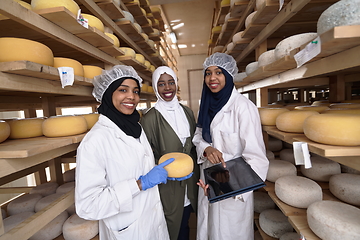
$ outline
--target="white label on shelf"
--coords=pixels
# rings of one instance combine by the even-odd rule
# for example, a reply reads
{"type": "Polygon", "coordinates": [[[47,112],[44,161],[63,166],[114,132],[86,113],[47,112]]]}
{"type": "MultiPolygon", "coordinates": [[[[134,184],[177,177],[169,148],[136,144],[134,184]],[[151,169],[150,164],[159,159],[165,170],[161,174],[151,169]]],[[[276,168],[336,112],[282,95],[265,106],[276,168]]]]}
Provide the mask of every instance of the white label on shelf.
{"type": "Polygon", "coordinates": [[[72,86],[74,81],[74,69],[71,67],[59,67],[58,70],[59,73],[62,86],[63,89],[66,86],[72,86]]]}
{"type": "Polygon", "coordinates": [[[279,0],[279,12],[281,10],[284,4],[284,0],[279,0]]]}
{"type": "Polygon", "coordinates": [[[305,165],[305,169],[310,168],[312,167],[311,163],[310,154],[308,148],[308,144],[304,142],[293,142],[293,146],[295,162],[296,165],[305,165]]]}
{"type": "Polygon", "coordinates": [[[88,20],[84,18],[81,14],[81,10],[80,8],[77,15],[77,19],[78,23],[86,28],[89,28],[88,21],[88,20]]]}
{"type": "Polygon", "coordinates": [[[301,66],[315,57],[321,52],[321,43],[319,35],[317,38],[316,38],[305,46],[306,47],[294,55],[294,58],[297,64],[297,68],[301,67],[301,66]]]}
{"type": "Polygon", "coordinates": [[[299,240],[306,240],[306,239],[301,233],[300,236],[299,240]]]}

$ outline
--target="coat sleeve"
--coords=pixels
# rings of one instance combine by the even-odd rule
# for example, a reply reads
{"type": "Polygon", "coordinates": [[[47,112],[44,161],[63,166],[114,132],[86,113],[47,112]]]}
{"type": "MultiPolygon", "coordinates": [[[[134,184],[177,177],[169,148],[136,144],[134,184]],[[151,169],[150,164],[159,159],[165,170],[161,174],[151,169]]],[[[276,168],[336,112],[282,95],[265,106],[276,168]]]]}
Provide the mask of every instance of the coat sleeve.
{"type": "Polygon", "coordinates": [[[197,127],[192,141],[193,141],[193,143],[196,147],[197,156],[197,160],[198,164],[201,164],[207,160],[207,158],[203,156],[204,151],[208,146],[212,146],[202,138],[202,128],[197,127]]]}
{"type": "Polygon", "coordinates": [[[108,184],[105,158],[106,158],[105,150],[101,146],[101,141],[94,135],[86,139],[93,141],[87,141],[84,139],[77,151],[76,183],[75,192],[75,204],[77,214],[82,218],[89,220],[98,220],[110,217],[123,212],[129,212],[133,210],[133,199],[140,191],[136,182],[136,179],[130,179],[116,183],[112,186],[108,184]],[[93,139],[96,139],[100,141],[94,141],[93,139]]]}

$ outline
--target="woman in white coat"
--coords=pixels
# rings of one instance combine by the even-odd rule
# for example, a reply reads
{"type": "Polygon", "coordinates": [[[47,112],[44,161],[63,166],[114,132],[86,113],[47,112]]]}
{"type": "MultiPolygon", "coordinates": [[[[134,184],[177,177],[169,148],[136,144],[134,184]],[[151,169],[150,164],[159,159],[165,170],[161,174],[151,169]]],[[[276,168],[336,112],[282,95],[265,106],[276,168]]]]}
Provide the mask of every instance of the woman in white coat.
{"type": "MultiPolygon", "coordinates": [[[[233,81],[234,76],[238,71],[234,58],[224,53],[215,53],[206,59],[203,65],[204,69],[204,81],[198,120],[197,129],[193,141],[197,149],[201,177],[199,185],[205,189],[203,169],[219,163],[226,167],[226,161],[242,156],[257,174],[265,181],[268,168],[268,161],[265,151],[260,120],[257,108],[252,102],[236,91],[233,81]]],[[[199,191],[197,234],[197,239],[200,240],[212,239],[217,240],[224,239],[228,240],[235,239],[249,240],[254,239],[253,218],[253,193],[250,192],[210,204],[203,191],[199,191]]]]}
{"type": "Polygon", "coordinates": [[[161,183],[166,183],[167,177],[167,171],[162,167],[174,160],[170,160],[163,165],[155,166],[153,153],[144,132],[138,122],[140,117],[136,107],[140,99],[140,89],[142,80],[131,66],[118,65],[94,78],[93,82],[94,86],[93,95],[101,104],[98,110],[100,114],[98,121],[86,135],[78,148],[77,155],[75,198],[76,213],[82,218],[89,220],[99,220],[99,234],[100,240],[121,239],[126,240],[133,239],[159,239],[164,240],[169,239],[165,220],[157,185],[161,183]]]}

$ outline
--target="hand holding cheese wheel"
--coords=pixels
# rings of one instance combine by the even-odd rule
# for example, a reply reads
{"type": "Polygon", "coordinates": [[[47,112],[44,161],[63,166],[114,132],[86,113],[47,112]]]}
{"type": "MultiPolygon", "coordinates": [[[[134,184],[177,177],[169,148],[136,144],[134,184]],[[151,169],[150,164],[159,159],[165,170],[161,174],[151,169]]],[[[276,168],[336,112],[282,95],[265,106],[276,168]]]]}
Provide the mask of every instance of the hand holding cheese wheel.
{"type": "Polygon", "coordinates": [[[8,123],[4,121],[0,121],[0,143],[6,140],[10,135],[10,127],[8,123]]]}
{"type": "Polygon", "coordinates": [[[169,179],[170,178],[181,178],[186,177],[192,173],[193,169],[193,162],[192,158],[188,155],[184,153],[176,152],[174,152],[163,155],[159,160],[159,164],[170,158],[174,158],[175,159],[173,162],[163,168],[167,170],[169,179]]]}
{"type": "Polygon", "coordinates": [[[82,116],[55,116],[47,119],[43,122],[42,128],[43,130],[43,134],[47,137],[61,137],[74,135],[81,134],[87,131],[88,127],[86,119],[82,116]]]}

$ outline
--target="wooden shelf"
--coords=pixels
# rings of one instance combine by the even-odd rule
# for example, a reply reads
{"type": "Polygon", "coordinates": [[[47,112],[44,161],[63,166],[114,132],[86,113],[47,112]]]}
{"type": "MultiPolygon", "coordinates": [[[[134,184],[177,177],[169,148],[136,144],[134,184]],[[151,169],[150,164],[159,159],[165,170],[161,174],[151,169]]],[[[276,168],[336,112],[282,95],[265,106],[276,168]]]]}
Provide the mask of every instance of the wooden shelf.
{"type": "Polygon", "coordinates": [[[110,0],[103,0],[105,1],[97,2],[97,5],[103,10],[105,14],[109,16],[109,18],[113,19],[113,20],[125,17],[123,12],[119,6],[114,3],[114,1],[110,0]]]}
{"type": "Polygon", "coordinates": [[[235,2],[233,6],[234,7],[231,7],[229,11],[230,11],[230,17],[239,17],[243,16],[246,11],[245,11],[248,6],[250,2],[251,1],[243,1],[241,2],[235,2]]]}

